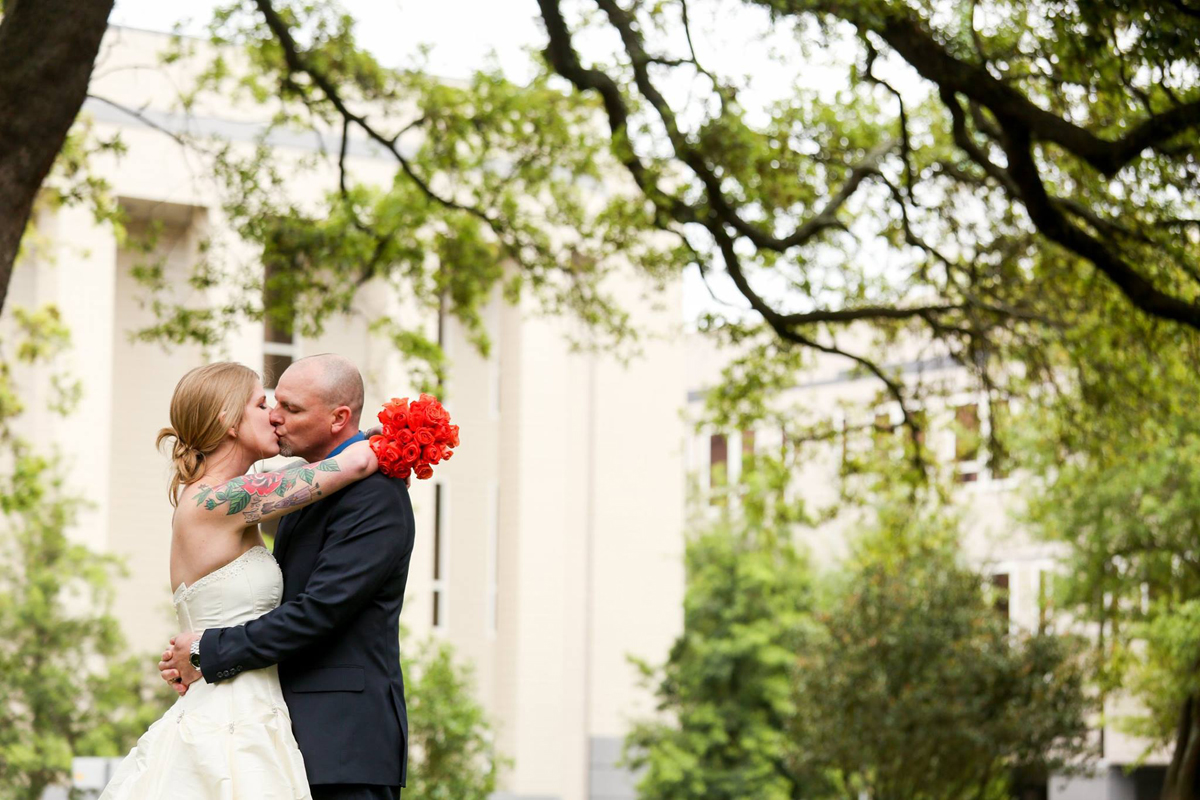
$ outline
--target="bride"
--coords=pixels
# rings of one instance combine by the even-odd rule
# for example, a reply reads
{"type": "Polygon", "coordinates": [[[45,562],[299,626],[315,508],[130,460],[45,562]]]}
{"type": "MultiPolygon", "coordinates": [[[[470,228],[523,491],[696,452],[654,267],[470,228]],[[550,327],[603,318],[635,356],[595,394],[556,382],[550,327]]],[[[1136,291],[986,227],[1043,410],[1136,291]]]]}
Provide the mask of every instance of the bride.
{"type": "MultiPolygon", "coordinates": [[[[173,507],[170,577],[179,630],[192,631],[240,625],[279,606],[283,585],[280,570],[264,543],[257,525],[304,507],[377,471],[377,461],[367,442],[356,442],[329,459],[269,473],[247,475],[254,462],[277,455],[280,449],[259,375],[243,365],[224,361],[193,369],[178,382],[170,406],[171,427],[160,430],[157,444],[173,440],[173,473],[168,492],[173,507]]],[[[302,756],[293,734],[276,667],[248,671],[213,686],[200,679],[140,738],[101,796],[101,800],[145,799],[204,800],[251,798],[266,800],[308,800],[311,796],[302,756]]]]}

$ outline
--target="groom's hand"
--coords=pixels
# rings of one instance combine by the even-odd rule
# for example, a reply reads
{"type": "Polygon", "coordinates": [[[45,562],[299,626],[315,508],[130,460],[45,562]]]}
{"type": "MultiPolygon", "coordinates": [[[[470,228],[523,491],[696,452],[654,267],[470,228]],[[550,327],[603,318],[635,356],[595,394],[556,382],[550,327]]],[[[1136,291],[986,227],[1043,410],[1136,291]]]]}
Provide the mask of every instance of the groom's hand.
{"type": "Polygon", "coordinates": [[[190,651],[192,642],[200,637],[194,633],[181,633],[171,639],[169,647],[164,651],[162,659],[158,665],[161,675],[176,691],[180,695],[185,694],[189,685],[202,677],[200,672],[193,667],[190,662],[190,651]]]}

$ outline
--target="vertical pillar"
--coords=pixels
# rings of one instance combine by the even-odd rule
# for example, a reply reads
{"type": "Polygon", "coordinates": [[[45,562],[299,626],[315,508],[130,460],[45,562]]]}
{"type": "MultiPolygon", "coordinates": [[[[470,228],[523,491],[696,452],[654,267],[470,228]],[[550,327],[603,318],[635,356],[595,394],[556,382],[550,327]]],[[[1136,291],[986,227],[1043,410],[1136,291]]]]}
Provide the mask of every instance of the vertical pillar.
{"type": "Polygon", "coordinates": [[[54,287],[43,295],[43,299],[56,303],[71,334],[71,351],[61,359],[63,367],[83,385],[82,402],[68,418],[55,420],[43,441],[48,441],[59,450],[69,491],[87,498],[89,506],[82,509],[73,535],[88,545],[103,550],[109,547],[108,513],[112,440],[110,424],[112,417],[114,306],[117,253],[116,237],[110,225],[97,222],[88,208],[69,207],[58,210],[53,237],[56,246],[52,263],[42,266],[47,272],[47,287],[54,287]]]}

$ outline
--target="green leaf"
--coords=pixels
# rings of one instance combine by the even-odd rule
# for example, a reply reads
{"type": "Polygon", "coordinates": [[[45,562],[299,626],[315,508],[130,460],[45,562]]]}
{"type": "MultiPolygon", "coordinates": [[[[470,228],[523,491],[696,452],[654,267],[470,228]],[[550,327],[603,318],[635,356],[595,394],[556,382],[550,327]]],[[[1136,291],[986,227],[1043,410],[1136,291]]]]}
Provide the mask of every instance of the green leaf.
{"type": "Polygon", "coordinates": [[[242,491],[231,494],[230,503],[228,514],[234,514],[243,510],[250,502],[251,496],[248,492],[242,491]]]}
{"type": "Polygon", "coordinates": [[[300,478],[310,485],[312,485],[315,474],[315,471],[312,469],[302,469],[300,472],[300,478]]]}
{"type": "Polygon", "coordinates": [[[327,460],[319,463],[316,467],[317,470],[327,472],[340,472],[340,468],[336,461],[327,460]]]}

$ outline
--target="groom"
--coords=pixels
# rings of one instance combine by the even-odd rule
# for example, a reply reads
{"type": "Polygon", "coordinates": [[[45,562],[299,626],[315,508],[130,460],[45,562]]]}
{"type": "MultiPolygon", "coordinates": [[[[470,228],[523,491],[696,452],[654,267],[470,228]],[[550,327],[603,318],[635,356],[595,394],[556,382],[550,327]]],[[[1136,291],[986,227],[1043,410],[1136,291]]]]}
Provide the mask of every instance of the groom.
{"type": "MultiPolygon", "coordinates": [[[[407,718],[398,648],[398,625],[414,539],[414,518],[405,483],[377,473],[280,520],[274,550],[285,580],[281,606],[242,626],[178,635],[158,668],[167,676],[180,675],[179,692],[200,677],[213,685],[247,670],[276,665],[315,800],[398,800],[407,775],[407,718]]],[[[363,381],[356,367],[343,357],[330,354],[296,360],[279,379],[271,418],[283,454],[315,462],[332,456],[364,437],[358,430],[363,404],[363,381]]]]}

